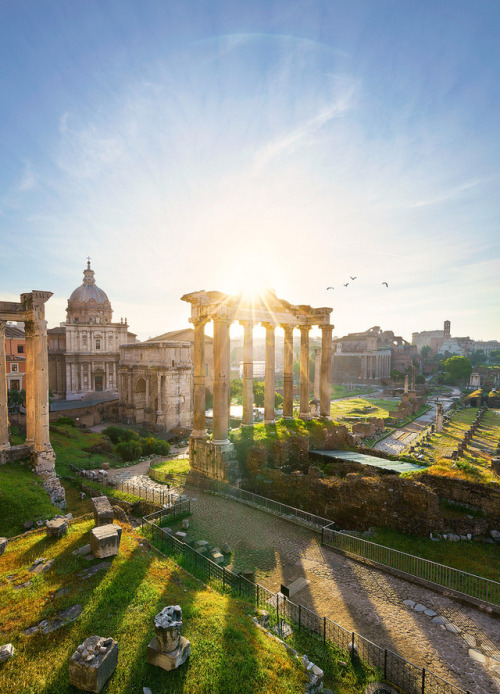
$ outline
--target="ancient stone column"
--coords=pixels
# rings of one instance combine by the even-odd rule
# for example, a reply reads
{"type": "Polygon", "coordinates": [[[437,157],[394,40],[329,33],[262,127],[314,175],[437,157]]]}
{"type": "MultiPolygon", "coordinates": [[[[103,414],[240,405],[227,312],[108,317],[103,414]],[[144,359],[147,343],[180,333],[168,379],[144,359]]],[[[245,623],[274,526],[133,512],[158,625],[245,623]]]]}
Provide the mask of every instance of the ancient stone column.
{"type": "Polygon", "coordinates": [[[320,326],[322,333],[321,364],[320,395],[320,416],[326,419],[330,419],[331,385],[331,373],[332,357],[331,353],[332,345],[332,335],[333,325],[324,325],[320,326]]]}
{"type": "Polygon", "coordinates": [[[442,433],[443,429],[443,407],[442,403],[438,402],[436,404],[436,425],[435,427],[436,433],[442,433]]]}
{"type": "Polygon", "coordinates": [[[408,374],[405,375],[404,388],[404,393],[408,393],[408,374]]]}
{"type": "Polygon", "coordinates": [[[266,330],[265,365],[264,411],[264,424],[270,424],[275,421],[275,325],[268,323],[262,323],[266,330]]]}
{"type": "Polygon", "coordinates": [[[214,361],[213,426],[213,443],[223,444],[228,443],[229,415],[229,375],[228,370],[229,358],[228,354],[229,348],[229,331],[231,320],[218,317],[214,319],[214,337],[213,341],[214,361]]]}
{"type": "Polygon", "coordinates": [[[299,414],[300,418],[305,420],[310,419],[309,392],[309,336],[310,326],[299,326],[301,335],[300,352],[300,399],[299,414]]]}
{"type": "Polygon", "coordinates": [[[43,319],[34,319],[33,324],[33,358],[34,372],[33,376],[35,401],[35,467],[37,472],[43,472],[47,470],[53,471],[54,467],[55,455],[50,442],[49,427],[48,364],[47,321],[43,319]]]}
{"type": "Polygon", "coordinates": [[[150,374],[147,374],[145,380],[145,406],[146,408],[150,408],[150,374]]]}
{"type": "Polygon", "coordinates": [[[314,374],[313,397],[315,400],[319,400],[320,398],[321,367],[321,349],[317,348],[315,351],[315,363],[314,374]]]}
{"type": "MultiPolygon", "coordinates": [[[[128,374],[127,377],[128,381],[127,386],[127,402],[132,405],[133,400],[132,387],[133,383],[132,374],[128,374]]],[[[158,409],[161,410],[161,398],[160,379],[159,375],[158,386],[158,409]]]]}
{"type": "Polygon", "coordinates": [[[193,430],[191,436],[194,438],[206,438],[207,434],[205,416],[205,395],[206,391],[205,376],[205,321],[198,321],[193,322],[194,328],[194,334],[193,357],[194,365],[193,388],[193,430]]]}
{"type": "Polygon", "coordinates": [[[0,320],[0,451],[10,448],[9,433],[8,407],[7,388],[6,360],[5,339],[6,322],[0,320]]]}
{"type": "Polygon", "coordinates": [[[283,395],[283,417],[286,419],[293,419],[293,326],[289,325],[283,325],[284,333],[284,350],[283,395]]]}
{"type": "Polygon", "coordinates": [[[243,322],[244,332],[243,367],[243,415],[242,422],[243,426],[248,426],[253,424],[253,326],[253,322],[243,322]]]}

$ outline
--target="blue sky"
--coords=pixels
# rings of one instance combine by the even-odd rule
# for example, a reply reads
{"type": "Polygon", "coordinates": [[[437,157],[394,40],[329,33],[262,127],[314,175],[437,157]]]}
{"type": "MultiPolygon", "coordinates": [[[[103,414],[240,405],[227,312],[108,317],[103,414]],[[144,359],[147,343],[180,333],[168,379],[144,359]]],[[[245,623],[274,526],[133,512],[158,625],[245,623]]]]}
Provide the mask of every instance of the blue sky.
{"type": "Polygon", "coordinates": [[[380,325],[410,339],[412,330],[439,329],[446,318],[452,321],[452,335],[499,340],[500,212],[500,4],[495,1],[394,0],[278,2],[134,0],[72,2],[68,0],[20,0],[0,3],[0,209],[0,299],[16,299],[21,292],[39,288],[55,292],[46,310],[51,327],[64,320],[67,297],[81,282],[86,256],[90,254],[98,285],[109,294],[117,318],[127,315],[131,329],[144,338],[186,325],[189,311],[179,296],[198,289],[232,291],[262,283],[290,302],[332,307],[336,335],[380,325]]]}

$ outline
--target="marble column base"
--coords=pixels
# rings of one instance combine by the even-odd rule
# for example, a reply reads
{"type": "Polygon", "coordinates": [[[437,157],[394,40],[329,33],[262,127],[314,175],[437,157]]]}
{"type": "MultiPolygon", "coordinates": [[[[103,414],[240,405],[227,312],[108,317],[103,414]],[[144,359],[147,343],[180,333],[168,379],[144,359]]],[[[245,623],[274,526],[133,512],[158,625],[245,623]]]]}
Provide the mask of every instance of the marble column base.
{"type": "Polygon", "coordinates": [[[159,643],[156,635],[148,645],[147,651],[148,663],[162,668],[167,671],[176,669],[186,661],[191,654],[191,643],[181,635],[179,645],[175,650],[166,653],[160,650],[159,643]]]}

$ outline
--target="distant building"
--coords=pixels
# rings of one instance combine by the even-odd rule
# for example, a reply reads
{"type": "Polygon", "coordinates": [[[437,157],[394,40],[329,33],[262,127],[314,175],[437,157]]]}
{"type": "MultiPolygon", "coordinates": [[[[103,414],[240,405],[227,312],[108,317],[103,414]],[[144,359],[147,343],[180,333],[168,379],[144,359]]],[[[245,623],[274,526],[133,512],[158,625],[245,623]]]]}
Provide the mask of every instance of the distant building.
{"type": "Polygon", "coordinates": [[[7,377],[7,386],[8,390],[15,390],[19,391],[26,388],[25,380],[26,366],[26,353],[24,329],[15,325],[7,324],[5,330],[6,369],[7,377]]]}
{"type": "Polygon", "coordinates": [[[170,431],[177,428],[187,429],[192,427],[192,401],[191,397],[193,373],[192,346],[190,342],[182,341],[169,341],[156,339],[124,345],[120,349],[119,385],[120,395],[120,415],[128,421],[144,425],[153,430],[170,431]]]}
{"type": "Polygon", "coordinates": [[[392,331],[382,331],[379,326],[375,326],[364,332],[348,334],[347,336],[333,340],[332,383],[368,382],[379,381],[383,378],[389,378],[393,363],[393,355],[397,355],[400,364],[406,363],[407,359],[411,365],[411,351],[410,346],[402,337],[396,337],[392,331]]]}
{"type": "Polygon", "coordinates": [[[118,396],[118,369],[121,345],[135,341],[135,334],[129,332],[126,319],[116,323],[112,322],[112,312],[111,304],[105,292],[96,285],[93,272],[88,261],[84,274],[83,284],[73,291],[68,301],[66,322],[60,326],[48,330],[49,370],[49,386],[55,394],[68,399],[79,399],[94,392],[106,392],[118,396]]]}
{"type": "Polygon", "coordinates": [[[449,320],[445,320],[443,330],[425,331],[412,333],[412,343],[417,349],[419,354],[424,346],[430,346],[432,353],[445,355],[447,353],[461,356],[465,356],[475,349],[473,340],[469,337],[451,337],[451,324],[449,320]]]}

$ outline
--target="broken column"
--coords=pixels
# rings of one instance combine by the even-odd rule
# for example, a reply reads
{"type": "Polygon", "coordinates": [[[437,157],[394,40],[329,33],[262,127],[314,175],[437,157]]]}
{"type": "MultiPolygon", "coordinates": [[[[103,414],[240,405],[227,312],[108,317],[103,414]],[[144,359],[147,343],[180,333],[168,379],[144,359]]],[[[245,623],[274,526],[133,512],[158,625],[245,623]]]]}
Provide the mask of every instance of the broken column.
{"type": "Polygon", "coordinates": [[[112,524],[114,519],[114,513],[110,503],[106,496],[101,496],[92,498],[93,509],[94,515],[94,519],[96,526],[102,526],[112,524]]]}
{"type": "Polygon", "coordinates": [[[118,554],[122,529],[118,524],[109,524],[93,528],[90,534],[90,545],[92,553],[96,558],[104,558],[114,556],[118,554]]]}
{"type": "Polygon", "coordinates": [[[181,636],[182,624],[182,611],[179,605],[165,607],[156,617],[154,621],[156,635],[153,640],[149,643],[147,651],[149,664],[156,665],[168,671],[176,669],[191,655],[191,646],[189,641],[185,637],[181,636]]]}
{"type": "Polygon", "coordinates": [[[47,536],[52,537],[60,538],[67,532],[68,528],[68,523],[67,519],[63,518],[55,518],[46,522],[46,530],[47,536]]]}
{"type": "Polygon", "coordinates": [[[118,661],[118,642],[110,638],[105,638],[94,635],[86,639],[73,654],[69,662],[69,678],[70,684],[81,690],[99,693],[116,668],[118,661]]]}

